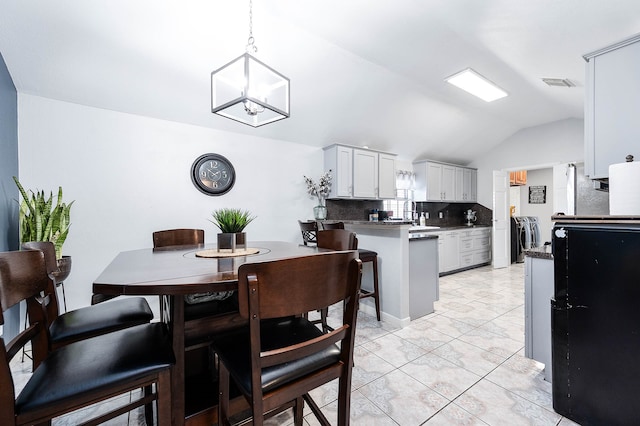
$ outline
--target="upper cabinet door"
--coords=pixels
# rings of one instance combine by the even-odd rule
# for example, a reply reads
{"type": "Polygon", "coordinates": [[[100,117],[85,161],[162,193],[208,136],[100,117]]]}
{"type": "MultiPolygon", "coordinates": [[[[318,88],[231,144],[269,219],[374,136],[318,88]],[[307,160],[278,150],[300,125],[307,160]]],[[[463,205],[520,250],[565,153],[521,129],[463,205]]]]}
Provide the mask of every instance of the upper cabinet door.
{"type": "Polygon", "coordinates": [[[378,170],[379,171],[378,182],[379,187],[378,198],[385,199],[395,199],[397,194],[396,191],[396,180],[395,159],[394,155],[379,153],[378,170]]]}
{"type": "Polygon", "coordinates": [[[353,197],[358,198],[374,199],[378,198],[378,153],[365,150],[353,149],[353,197]]]}
{"type": "Polygon", "coordinates": [[[477,202],[477,170],[473,169],[468,169],[470,172],[470,184],[469,201],[472,202],[477,202]]]}
{"type": "Polygon", "coordinates": [[[465,168],[461,167],[455,167],[455,201],[465,201],[465,189],[464,182],[465,168]]]}
{"type": "Polygon", "coordinates": [[[449,165],[442,165],[442,180],[441,178],[442,185],[442,201],[456,201],[455,195],[455,173],[456,167],[449,165]]]}
{"type": "Polygon", "coordinates": [[[325,171],[332,170],[332,184],[330,193],[328,198],[351,198],[353,189],[353,148],[334,145],[326,149],[324,155],[324,161],[325,171]]]}
{"type": "Polygon", "coordinates": [[[440,201],[443,199],[442,186],[442,169],[443,165],[438,163],[432,163],[427,163],[426,180],[426,189],[427,201],[440,201]]]}

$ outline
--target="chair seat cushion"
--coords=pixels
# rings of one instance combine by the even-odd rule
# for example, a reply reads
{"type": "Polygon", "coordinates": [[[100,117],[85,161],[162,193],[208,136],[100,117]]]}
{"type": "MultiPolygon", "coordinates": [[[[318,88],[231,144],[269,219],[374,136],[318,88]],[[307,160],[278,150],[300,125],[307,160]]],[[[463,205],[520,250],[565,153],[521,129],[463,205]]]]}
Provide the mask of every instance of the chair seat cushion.
{"type": "Polygon", "coordinates": [[[377,258],[377,252],[371,250],[363,249],[358,249],[359,258],[363,261],[372,261],[376,256],[377,258]]]}
{"type": "Polygon", "coordinates": [[[153,319],[153,314],[146,300],[140,296],[133,298],[124,298],[113,301],[101,303],[74,310],[60,315],[53,322],[50,327],[51,344],[58,347],[62,342],[78,340],[137,325],[148,323],[153,319]]]}
{"type": "Polygon", "coordinates": [[[16,414],[24,413],[64,404],[77,405],[92,397],[92,392],[118,385],[122,385],[150,374],[167,368],[176,363],[171,346],[171,339],[164,323],[152,323],[132,327],[70,344],[51,353],[36,369],[16,400],[16,414]]]}
{"type": "MultiPolygon", "coordinates": [[[[248,326],[213,340],[214,349],[242,392],[246,395],[251,395],[251,374],[250,343],[248,326]]],[[[267,392],[308,374],[339,361],[340,351],[337,345],[333,345],[322,351],[295,361],[266,368],[262,370],[262,378],[263,392],[267,392]]],[[[321,336],[322,332],[305,318],[287,318],[282,319],[263,321],[261,337],[261,350],[266,351],[291,345],[321,336]]]]}

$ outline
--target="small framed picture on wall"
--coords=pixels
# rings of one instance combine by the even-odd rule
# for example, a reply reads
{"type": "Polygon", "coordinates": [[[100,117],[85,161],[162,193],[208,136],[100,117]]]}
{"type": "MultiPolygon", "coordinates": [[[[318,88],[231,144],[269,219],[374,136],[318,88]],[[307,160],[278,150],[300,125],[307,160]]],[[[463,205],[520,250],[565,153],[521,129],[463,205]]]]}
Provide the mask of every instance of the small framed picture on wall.
{"type": "Polygon", "coordinates": [[[546,204],[546,185],[541,185],[539,186],[529,186],[529,204],[546,204]]]}

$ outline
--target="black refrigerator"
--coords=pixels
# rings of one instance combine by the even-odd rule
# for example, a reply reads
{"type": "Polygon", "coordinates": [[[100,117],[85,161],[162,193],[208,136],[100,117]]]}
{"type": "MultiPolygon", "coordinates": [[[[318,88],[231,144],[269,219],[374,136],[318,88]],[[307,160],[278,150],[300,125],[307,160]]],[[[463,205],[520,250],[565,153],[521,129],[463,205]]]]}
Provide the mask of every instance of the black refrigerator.
{"type": "Polygon", "coordinates": [[[640,220],[636,217],[585,221],[565,219],[555,223],[553,230],[554,281],[554,296],[551,302],[553,407],[556,412],[582,425],[640,425],[640,220]]]}

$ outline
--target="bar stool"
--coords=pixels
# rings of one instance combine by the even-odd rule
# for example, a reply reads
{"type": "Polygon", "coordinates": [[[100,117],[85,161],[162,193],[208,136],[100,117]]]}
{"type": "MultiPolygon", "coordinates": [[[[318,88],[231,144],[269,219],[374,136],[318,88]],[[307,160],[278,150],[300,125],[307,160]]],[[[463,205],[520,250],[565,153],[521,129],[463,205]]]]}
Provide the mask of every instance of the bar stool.
{"type": "Polygon", "coordinates": [[[303,240],[303,245],[310,245],[308,244],[317,245],[317,238],[316,234],[318,230],[318,226],[316,220],[306,221],[302,221],[298,220],[303,240]]]}
{"type": "MultiPolygon", "coordinates": [[[[370,250],[358,248],[359,257],[363,264],[367,262],[372,262],[373,272],[373,291],[361,288],[359,294],[360,299],[368,297],[372,297],[375,303],[376,315],[378,321],[381,321],[378,278],[378,264],[377,260],[378,256],[377,252],[370,250]]],[[[324,230],[335,229],[344,229],[344,222],[322,222],[322,227],[324,230]]]]}

